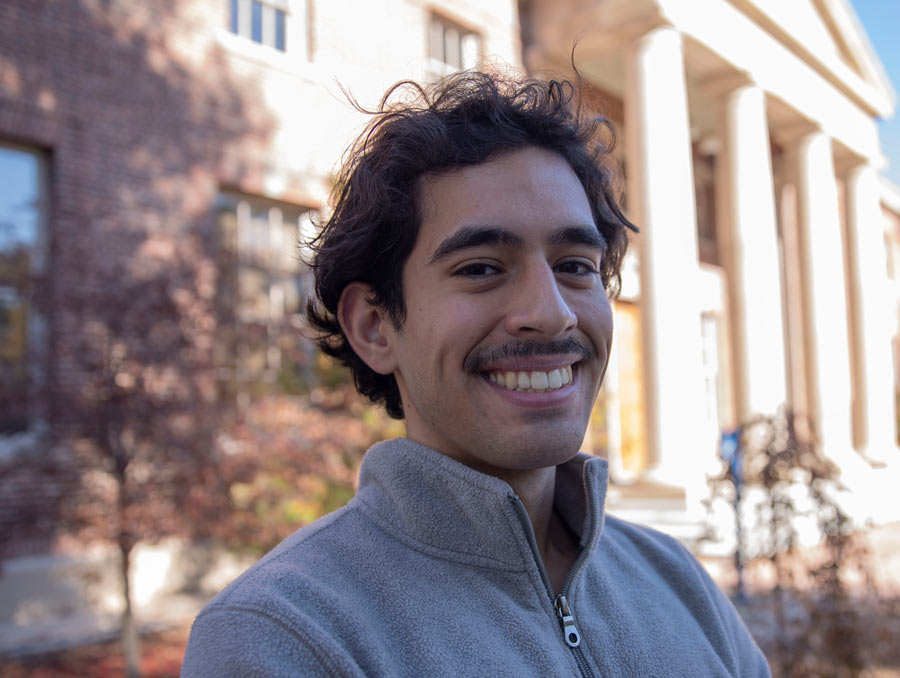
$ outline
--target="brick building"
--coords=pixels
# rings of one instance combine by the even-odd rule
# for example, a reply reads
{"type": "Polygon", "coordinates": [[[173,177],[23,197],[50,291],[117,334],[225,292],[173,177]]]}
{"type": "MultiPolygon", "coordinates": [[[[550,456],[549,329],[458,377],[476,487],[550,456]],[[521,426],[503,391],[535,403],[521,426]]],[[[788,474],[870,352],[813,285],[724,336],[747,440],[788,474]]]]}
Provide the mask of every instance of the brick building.
{"type": "MultiPolygon", "coordinates": [[[[296,333],[306,284],[296,244],[325,204],[342,152],[367,120],[348,101],[347,91],[363,106],[375,107],[388,86],[404,78],[423,80],[479,63],[486,54],[515,66],[520,54],[516,6],[512,1],[408,0],[347,1],[297,0],[13,0],[0,3],[0,462],[39,453],[56,444],[80,415],[72,406],[99,367],[84,358],[107,340],[114,360],[116,316],[142,307],[145,292],[162,283],[183,308],[198,378],[194,385],[202,397],[246,397],[304,379],[310,358],[296,333]]],[[[4,555],[37,556],[50,549],[55,501],[66,491],[65,480],[20,473],[13,465],[0,483],[0,531],[4,555]],[[24,523],[22,517],[43,506],[49,510],[38,522],[24,523]]],[[[38,568],[62,566],[47,556],[42,562],[19,558],[2,582],[5,599],[0,618],[9,623],[23,614],[17,589],[28,590],[38,568]]],[[[133,378],[121,364],[113,385],[127,390],[133,378]]],[[[165,389],[166,373],[156,375],[165,389]]]]}
{"type": "Polygon", "coordinates": [[[336,162],[366,119],[349,104],[344,89],[364,105],[375,105],[387,86],[403,78],[425,79],[476,63],[487,53],[515,66],[519,53],[516,12],[511,2],[316,2],[312,0],[70,1],[4,2],[0,8],[0,182],[7,184],[0,191],[0,307],[4,323],[0,327],[0,452],[9,454],[65,427],[68,397],[82,382],[81,338],[91,333],[84,302],[109,288],[118,275],[143,280],[177,261],[189,261],[191,285],[199,301],[230,308],[204,325],[220,389],[266,388],[302,369],[303,355],[291,357],[283,329],[295,328],[305,288],[295,247],[310,218],[325,206],[336,162]]]}

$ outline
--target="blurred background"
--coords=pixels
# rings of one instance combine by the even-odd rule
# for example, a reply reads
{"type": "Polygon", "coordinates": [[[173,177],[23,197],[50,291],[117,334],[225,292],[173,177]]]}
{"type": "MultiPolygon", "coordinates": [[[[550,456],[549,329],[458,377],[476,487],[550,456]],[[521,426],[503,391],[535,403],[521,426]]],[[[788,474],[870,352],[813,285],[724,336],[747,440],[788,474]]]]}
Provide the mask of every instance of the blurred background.
{"type": "Polygon", "coordinates": [[[403,435],[404,426],[357,397],[347,374],[317,353],[301,316],[311,286],[303,244],[324,216],[342,152],[366,123],[345,92],[369,108],[400,78],[424,82],[471,67],[510,68],[541,78],[572,76],[573,54],[589,109],[615,123],[621,198],[641,233],[633,239],[615,309],[615,349],[583,448],[611,462],[610,512],[673,534],[693,550],[735,600],[778,676],[900,676],[900,455],[897,424],[900,377],[900,125],[893,121],[900,78],[900,3],[886,0],[3,0],[0,17],[0,674],[12,676],[176,676],[191,619],[213,594],[286,535],[352,498],[361,455],[376,440],[403,435]]]}

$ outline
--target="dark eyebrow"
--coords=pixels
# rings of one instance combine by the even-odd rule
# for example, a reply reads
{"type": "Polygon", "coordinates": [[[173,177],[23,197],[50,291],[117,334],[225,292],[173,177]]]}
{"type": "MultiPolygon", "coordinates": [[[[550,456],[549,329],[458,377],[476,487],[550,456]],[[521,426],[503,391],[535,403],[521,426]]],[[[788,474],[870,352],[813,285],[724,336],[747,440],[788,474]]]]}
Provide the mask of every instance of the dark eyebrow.
{"type": "Polygon", "coordinates": [[[606,241],[595,226],[591,225],[576,225],[565,227],[553,233],[548,240],[549,245],[571,244],[569,245],[584,245],[602,249],[606,249],[606,241]]]}
{"type": "Polygon", "coordinates": [[[429,259],[430,264],[461,250],[483,246],[500,244],[505,245],[520,245],[524,244],[523,238],[517,234],[505,229],[495,227],[467,226],[460,229],[441,243],[429,259]]]}

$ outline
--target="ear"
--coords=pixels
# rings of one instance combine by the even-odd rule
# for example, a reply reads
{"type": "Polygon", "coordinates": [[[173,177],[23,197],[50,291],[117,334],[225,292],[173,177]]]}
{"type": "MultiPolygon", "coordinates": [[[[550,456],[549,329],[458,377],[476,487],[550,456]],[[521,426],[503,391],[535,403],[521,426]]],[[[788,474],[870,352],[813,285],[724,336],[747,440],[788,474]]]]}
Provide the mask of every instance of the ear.
{"type": "Polygon", "coordinates": [[[370,286],[360,282],[350,283],[343,291],[338,304],[337,317],[343,331],[354,351],[373,371],[384,375],[391,374],[396,369],[392,339],[396,332],[387,311],[370,302],[374,295],[370,286]]]}

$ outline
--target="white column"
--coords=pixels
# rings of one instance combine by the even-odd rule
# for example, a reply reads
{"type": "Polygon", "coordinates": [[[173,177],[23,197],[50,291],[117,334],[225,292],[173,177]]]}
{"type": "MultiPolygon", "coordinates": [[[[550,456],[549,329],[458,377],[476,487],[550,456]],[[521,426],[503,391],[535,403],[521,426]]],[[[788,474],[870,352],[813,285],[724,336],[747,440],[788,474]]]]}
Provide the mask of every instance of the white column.
{"type": "Polygon", "coordinates": [[[745,84],[727,93],[723,99],[722,122],[723,146],[717,174],[720,198],[724,204],[719,212],[724,218],[729,237],[724,239],[729,250],[725,257],[729,275],[729,298],[734,350],[735,401],[738,421],[742,422],[757,414],[774,414],[786,400],[785,335],[783,326],[781,269],[779,259],[775,202],[765,95],[758,86],[745,84]]]}
{"type": "Polygon", "coordinates": [[[891,327],[890,320],[895,309],[888,291],[889,285],[880,198],[880,187],[876,170],[867,163],[851,169],[846,178],[847,235],[852,333],[853,364],[855,375],[853,408],[855,441],[859,450],[871,460],[885,462],[896,458],[896,426],[891,327]]]}
{"type": "Polygon", "coordinates": [[[704,481],[703,470],[715,452],[704,432],[702,389],[700,312],[697,293],[698,261],[691,146],[681,35],[671,27],[657,27],[632,42],[627,54],[625,97],[628,203],[630,215],[639,228],[641,300],[648,450],[652,475],[661,482],[688,487],[704,481]]]}
{"type": "Polygon", "coordinates": [[[806,348],[805,301],[803,274],[803,259],[800,244],[796,183],[792,179],[781,187],[779,208],[781,216],[783,259],[784,257],[785,311],[784,315],[788,339],[788,348],[789,404],[793,411],[804,416],[809,414],[810,408],[808,401],[809,394],[807,374],[806,348]]]}
{"type": "Polygon", "coordinates": [[[816,130],[800,139],[795,149],[799,235],[804,284],[808,402],[812,419],[825,453],[836,460],[847,459],[852,451],[850,385],[850,358],[848,334],[844,257],[839,208],[830,137],[816,130]]]}

